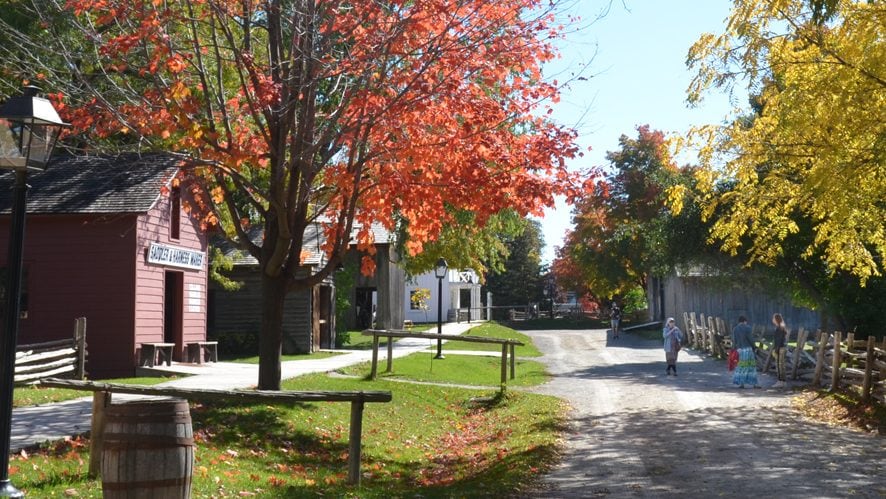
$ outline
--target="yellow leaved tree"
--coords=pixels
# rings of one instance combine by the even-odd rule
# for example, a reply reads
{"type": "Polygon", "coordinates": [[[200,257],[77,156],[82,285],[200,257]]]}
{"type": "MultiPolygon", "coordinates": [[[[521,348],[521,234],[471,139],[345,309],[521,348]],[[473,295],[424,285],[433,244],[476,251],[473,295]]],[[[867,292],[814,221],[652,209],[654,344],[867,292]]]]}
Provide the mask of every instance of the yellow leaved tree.
{"type": "MultiPolygon", "coordinates": [[[[711,239],[731,254],[745,253],[752,262],[770,263],[783,255],[785,239],[801,230],[801,225],[811,224],[813,234],[799,256],[821,258],[830,271],[846,271],[858,277],[862,284],[872,276],[883,275],[886,252],[886,48],[886,2],[871,1],[825,0],[735,0],[724,34],[702,36],[690,50],[687,63],[697,73],[689,90],[691,101],[697,101],[712,88],[729,89],[745,84],[752,98],[752,111],[726,125],[704,127],[695,131],[703,146],[697,178],[699,199],[705,216],[713,220],[711,239]]],[[[679,187],[670,196],[679,205],[679,187]]]]}

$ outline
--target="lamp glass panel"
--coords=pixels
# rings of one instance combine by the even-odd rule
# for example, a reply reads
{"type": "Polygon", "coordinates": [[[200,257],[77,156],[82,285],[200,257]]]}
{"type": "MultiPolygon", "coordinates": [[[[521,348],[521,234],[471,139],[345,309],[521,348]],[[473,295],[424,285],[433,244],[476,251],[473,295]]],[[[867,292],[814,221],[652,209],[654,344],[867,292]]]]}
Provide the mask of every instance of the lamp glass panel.
{"type": "Polygon", "coordinates": [[[19,123],[13,124],[6,120],[0,119],[0,168],[24,168],[26,165],[26,158],[22,153],[20,140],[21,136],[21,126],[19,123]]]}

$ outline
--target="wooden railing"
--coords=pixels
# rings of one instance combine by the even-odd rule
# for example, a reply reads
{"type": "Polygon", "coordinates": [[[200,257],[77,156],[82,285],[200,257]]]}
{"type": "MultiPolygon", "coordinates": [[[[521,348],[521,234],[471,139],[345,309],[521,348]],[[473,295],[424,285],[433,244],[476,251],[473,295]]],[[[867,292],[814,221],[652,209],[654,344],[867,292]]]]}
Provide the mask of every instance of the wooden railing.
{"type": "Polygon", "coordinates": [[[337,392],[315,391],[263,391],[241,390],[188,389],[168,387],[129,385],[48,378],[40,381],[41,386],[90,391],[94,391],[91,430],[89,475],[96,478],[100,474],[105,416],[105,409],[111,403],[112,393],[122,393],[152,396],[168,396],[200,401],[215,400],[266,403],[333,402],[351,402],[349,435],[348,480],[350,484],[359,485],[362,438],[362,418],[365,402],[391,402],[392,394],[388,391],[357,391],[337,392]]]}
{"type": "MultiPolygon", "coordinates": [[[[865,340],[855,340],[854,332],[844,336],[841,332],[831,333],[820,331],[814,334],[800,327],[796,332],[795,345],[787,344],[786,369],[790,379],[807,379],[815,386],[827,385],[833,390],[846,387],[852,387],[860,392],[863,400],[875,399],[886,404],[886,337],[879,344],[874,336],[870,336],[865,340]]],[[[694,312],[683,314],[688,347],[718,358],[723,358],[731,347],[731,332],[721,318],[707,317],[694,312]]],[[[775,368],[771,338],[762,326],[754,326],[753,331],[757,346],[758,369],[768,373],[775,368]]],[[[793,331],[788,331],[789,342],[793,331]]]]}
{"type": "Polygon", "coordinates": [[[524,346],[522,342],[510,339],[482,337],[478,336],[428,333],[422,333],[406,331],[368,329],[363,331],[362,335],[373,336],[373,347],[370,376],[374,381],[377,377],[377,370],[379,338],[384,337],[388,338],[387,345],[387,372],[393,372],[393,343],[392,338],[416,338],[436,341],[440,340],[495,344],[501,345],[501,372],[500,385],[503,392],[506,386],[508,371],[508,358],[510,358],[510,378],[515,379],[515,346],[524,346]]]}
{"type": "Polygon", "coordinates": [[[16,350],[14,382],[19,385],[33,383],[43,378],[54,377],[69,377],[82,380],[85,376],[85,364],[87,355],[86,344],[86,318],[76,318],[73,338],[18,346],[16,350]]]}

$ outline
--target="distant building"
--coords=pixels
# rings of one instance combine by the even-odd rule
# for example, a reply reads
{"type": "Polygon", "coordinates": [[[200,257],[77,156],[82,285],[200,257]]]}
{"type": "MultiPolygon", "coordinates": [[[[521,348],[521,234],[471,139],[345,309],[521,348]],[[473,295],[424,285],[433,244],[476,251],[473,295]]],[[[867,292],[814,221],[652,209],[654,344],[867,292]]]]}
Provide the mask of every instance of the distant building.
{"type": "MultiPolygon", "coordinates": [[[[186,343],[206,339],[207,240],[198,223],[182,210],[188,199],[187,189],[173,185],[173,179],[179,171],[177,158],[163,154],[114,156],[83,156],[60,158],[52,162],[45,172],[30,175],[24,247],[22,312],[18,344],[26,344],[72,337],[75,317],[87,317],[88,371],[90,378],[135,374],[141,342],[174,342],[174,357],[181,360],[186,343]]],[[[0,174],[0,261],[5,271],[9,233],[12,174],[0,174]]]]}
{"type": "MultiPolygon", "coordinates": [[[[481,297],[481,286],[477,274],[472,270],[461,271],[454,269],[449,269],[442,281],[443,290],[442,299],[442,321],[455,321],[478,320],[487,315],[482,311],[481,297]]],[[[405,303],[405,318],[414,322],[437,322],[438,280],[433,271],[428,272],[414,277],[406,283],[404,299],[405,303]],[[422,303],[412,298],[422,290],[427,290],[429,298],[422,308],[422,303]]]]}
{"type": "MultiPolygon", "coordinates": [[[[220,249],[222,253],[233,260],[234,268],[224,274],[234,281],[241,283],[241,288],[231,291],[226,290],[216,282],[210,282],[208,332],[210,338],[226,340],[234,344],[220,344],[221,349],[231,349],[241,344],[257,345],[261,328],[262,312],[261,277],[258,261],[246,252],[235,247],[228,241],[215,237],[212,244],[220,249]]],[[[331,277],[310,290],[290,292],[285,299],[283,313],[283,354],[310,353],[322,348],[333,348],[335,343],[334,283],[331,277]]],[[[316,267],[324,263],[323,257],[319,247],[318,225],[312,224],[307,227],[304,239],[301,275],[310,275],[316,267]]],[[[251,233],[252,240],[259,242],[262,238],[261,228],[257,227],[251,233]]]]}
{"type": "MultiPolygon", "coordinates": [[[[398,328],[403,326],[402,290],[405,280],[403,271],[396,263],[398,259],[389,233],[379,226],[372,228],[376,243],[376,273],[372,276],[357,275],[354,289],[348,291],[351,310],[344,318],[346,329],[357,330],[369,328],[373,323],[379,328],[398,328]]],[[[209,335],[214,338],[237,336],[251,336],[252,342],[256,343],[261,327],[261,279],[257,260],[223,240],[213,243],[234,260],[234,270],[226,273],[232,280],[244,283],[242,287],[233,291],[224,290],[218,283],[210,283],[209,311],[209,335]]],[[[283,352],[287,354],[308,353],[323,349],[334,348],[336,327],[335,300],[336,292],[333,275],[310,290],[292,292],[287,296],[284,306],[283,335],[283,352]]],[[[319,224],[310,224],[305,232],[302,259],[304,275],[310,275],[317,267],[325,264],[325,256],[320,249],[322,242],[319,224]]],[[[347,252],[345,264],[358,267],[363,254],[353,247],[347,252]]],[[[251,237],[257,241],[261,240],[261,231],[255,231],[251,237]]]]}

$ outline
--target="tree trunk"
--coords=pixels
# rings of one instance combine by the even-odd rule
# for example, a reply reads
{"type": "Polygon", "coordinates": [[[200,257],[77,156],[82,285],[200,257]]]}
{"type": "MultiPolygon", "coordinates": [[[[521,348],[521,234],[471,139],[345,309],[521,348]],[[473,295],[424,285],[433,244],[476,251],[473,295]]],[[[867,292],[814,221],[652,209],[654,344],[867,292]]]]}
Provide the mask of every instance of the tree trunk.
{"type": "Polygon", "coordinates": [[[284,302],[287,289],[285,275],[272,277],[262,273],[262,319],[259,343],[259,370],[258,389],[263,390],[280,390],[282,369],[281,364],[284,302]]]}

